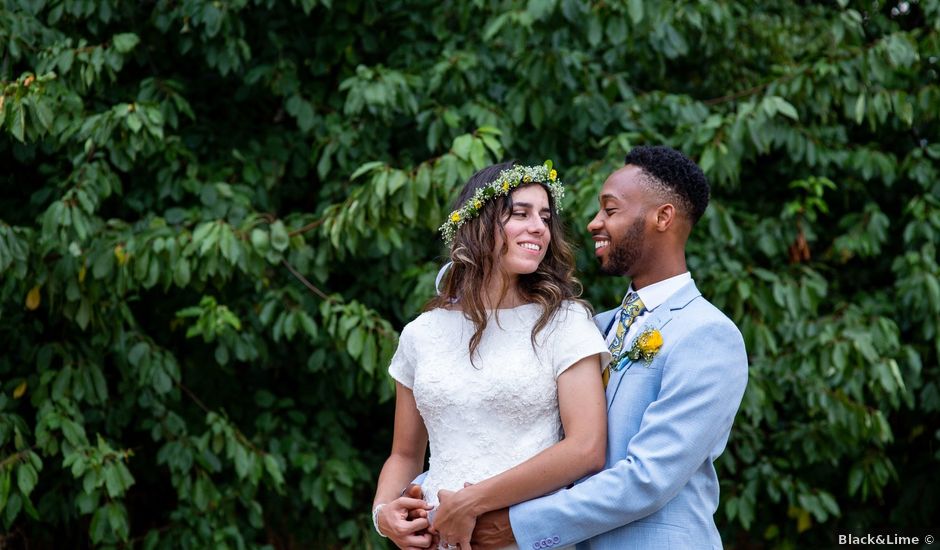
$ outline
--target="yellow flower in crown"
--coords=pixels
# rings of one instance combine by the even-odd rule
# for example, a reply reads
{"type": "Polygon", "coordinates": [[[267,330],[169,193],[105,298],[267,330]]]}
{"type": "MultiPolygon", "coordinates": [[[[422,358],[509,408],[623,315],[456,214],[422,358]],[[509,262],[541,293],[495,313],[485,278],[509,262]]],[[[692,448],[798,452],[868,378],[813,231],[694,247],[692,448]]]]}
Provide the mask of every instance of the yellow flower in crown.
{"type": "Polygon", "coordinates": [[[508,181],[505,181],[502,186],[502,189],[504,192],[509,190],[509,187],[510,185],[508,181]]]}
{"type": "Polygon", "coordinates": [[[654,358],[662,347],[664,342],[662,335],[659,330],[652,328],[648,328],[641,333],[634,341],[627,355],[634,361],[642,359],[649,368],[654,358]]]}
{"type": "Polygon", "coordinates": [[[473,203],[473,207],[476,209],[477,209],[481,208],[482,204],[483,203],[479,200],[475,200],[473,203]]]}
{"type": "Polygon", "coordinates": [[[523,178],[523,182],[528,183],[530,183],[532,180],[531,176],[527,175],[526,174],[523,178]]]}
{"type": "Polygon", "coordinates": [[[557,171],[553,169],[552,169],[549,174],[549,177],[550,181],[555,181],[557,178],[557,171]]]}
{"type": "Polygon", "coordinates": [[[450,216],[450,220],[455,223],[460,221],[460,214],[458,211],[454,211],[450,216]]]}

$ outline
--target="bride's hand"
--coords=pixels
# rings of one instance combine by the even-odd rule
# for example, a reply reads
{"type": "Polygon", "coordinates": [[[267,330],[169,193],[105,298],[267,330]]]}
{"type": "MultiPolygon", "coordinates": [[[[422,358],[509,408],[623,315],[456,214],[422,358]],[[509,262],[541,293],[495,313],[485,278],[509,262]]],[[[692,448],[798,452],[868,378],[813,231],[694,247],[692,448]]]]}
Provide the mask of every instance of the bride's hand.
{"type": "Polygon", "coordinates": [[[376,519],[381,533],[388,537],[398,548],[426,548],[431,545],[432,537],[426,530],[430,525],[426,517],[426,510],[431,509],[424,500],[403,496],[388,503],[382,507],[376,519]]]}
{"type": "Polygon", "coordinates": [[[456,492],[445,490],[438,491],[439,504],[435,514],[431,531],[438,534],[443,544],[460,545],[460,550],[471,550],[470,539],[476,520],[477,513],[475,511],[471,492],[464,490],[456,492]]]}

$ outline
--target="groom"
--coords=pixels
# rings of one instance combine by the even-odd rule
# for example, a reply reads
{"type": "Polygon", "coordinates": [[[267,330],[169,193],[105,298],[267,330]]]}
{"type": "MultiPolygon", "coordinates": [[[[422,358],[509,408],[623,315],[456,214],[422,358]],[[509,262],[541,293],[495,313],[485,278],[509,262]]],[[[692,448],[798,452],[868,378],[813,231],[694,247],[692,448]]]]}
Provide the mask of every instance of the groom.
{"type": "Polygon", "coordinates": [[[708,205],[709,187],[702,170],[682,153],[666,147],[636,147],[626,157],[626,165],[613,173],[602,186],[599,212],[588,225],[602,273],[630,278],[631,285],[620,308],[599,314],[595,319],[616,358],[605,370],[608,417],[608,443],[605,469],[569,488],[479,517],[472,542],[473,549],[501,548],[515,541],[522,550],[558,547],[584,542],[578,547],[596,550],[721,548],[722,544],[713,518],[719,502],[719,484],[713,464],[724,448],[747,382],[748,362],[741,334],[734,324],[700,294],[686,266],[685,248],[690,232],[708,205]]]}

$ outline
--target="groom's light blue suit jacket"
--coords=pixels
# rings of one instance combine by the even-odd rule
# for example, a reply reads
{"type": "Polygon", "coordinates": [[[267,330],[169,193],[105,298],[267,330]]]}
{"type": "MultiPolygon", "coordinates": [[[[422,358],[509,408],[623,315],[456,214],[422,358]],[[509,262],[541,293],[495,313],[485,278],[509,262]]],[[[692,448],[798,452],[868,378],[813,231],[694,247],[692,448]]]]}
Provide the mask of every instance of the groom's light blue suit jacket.
{"type": "MultiPolygon", "coordinates": [[[[748,362],[741,333],[730,320],[702,296],[692,281],[649,314],[641,329],[658,328],[665,343],[649,365],[641,359],[612,374],[607,388],[608,440],[605,469],[566,489],[509,508],[514,536],[522,550],[578,544],[579,550],[682,549],[711,549],[723,546],[713,519],[719,500],[719,485],[713,463],[724,449],[747,382],[748,362]]],[[[604,334],[611,328],[616,309],[596,315],[595,321],[604,334]]]]}

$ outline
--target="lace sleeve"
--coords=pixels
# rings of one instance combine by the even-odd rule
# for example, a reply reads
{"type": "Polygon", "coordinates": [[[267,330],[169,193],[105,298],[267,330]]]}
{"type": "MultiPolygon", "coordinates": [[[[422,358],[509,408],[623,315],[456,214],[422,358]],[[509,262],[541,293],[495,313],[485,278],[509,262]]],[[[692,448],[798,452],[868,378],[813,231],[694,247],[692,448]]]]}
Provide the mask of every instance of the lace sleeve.
{"type": "Polygon", "coordinates": [[[551,340],[552,352],[552,363],[554,374],[556,378],[571,366],[583,358],[597,354],[601,354],[601,365],[605,365],[610,359],[610,354],[604,339],[586,308],[576,302],[569,302],[566,309],[560,312],[556,317],[551,340]]]}
{"type": "Polygon", "coordinates": [[[414,349],[413,335],[411,329],[411,323],[403,329],[399,339],[398,347],[390,362],[389,369],[389,373],[396,381],[413,390],[415,370],[414,349]]]}

